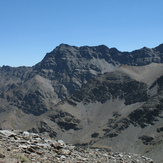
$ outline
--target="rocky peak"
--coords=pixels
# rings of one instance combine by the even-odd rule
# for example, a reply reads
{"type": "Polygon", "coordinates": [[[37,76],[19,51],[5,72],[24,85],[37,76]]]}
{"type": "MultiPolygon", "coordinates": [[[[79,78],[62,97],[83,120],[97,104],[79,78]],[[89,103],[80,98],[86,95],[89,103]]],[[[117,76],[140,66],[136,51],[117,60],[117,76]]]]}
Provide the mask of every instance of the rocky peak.
{"type": "Polygon", "coordinates": [[[72,94],[76,91],[80,89],[86,82],[92,78],[105,72],[110,71],[114,69],[120,65],[116,64],[112,59],[109,53],[109,48],[103,45],[90,47],[88,46],[79,47],[71,46],[64,44],[62,44],[57,47],[51,52],[47,54],[41,62],[34,66],[34,72],[42,76],[51,80],[55,80],[55,85],[55,89],[59,89],[59,93],[62,89],[63,87],[67,95],[72,94]],[[61,85],[60,88],[56,88],[58,84],[61,85]],[[56,84],[57,81],[59,83],[57,84],[56,84]]]}
{"type": "Polygon", "coordinates": [[[98,59],[103,60],[108,63],[114,66],[123,64],[132,65],[136,65],[140,66],[149,64],[153,62],[156,63],[162,63],[163,59],[163,44],[162,44],[155,48],[150,48],[144,47],[140,49],[132,51],[133,52],[122,52],[118,50],[115,48],[110,48],[110,49],[106,46],[105,45],[93,46],[80,46],[82,47],[71,46],[67,44],[61,44],[55,48],[52,52],[46,54],[44,58],[40,63],[35,66],[35,69],[51,69],[55,70],[58,64],[60,69],[61,68],[66,69],[68,68],[65,66],[60,66],[62,65],[67,65],[67,63],[70,67],[72,66],[75,68],[83,68],[83,64],[85,67],[85,62],[89,62],[93,60],[95,61],[93,66],[98,67],[97,62],[98,59]]]}
{"type": "Polygon", "coordinates": [[[155,49],[161,53],[163,53],[163,44],[161,44],[155,48],[153,49],[155,49]]]}
{"type": "MultiPolygon", "coordinates": [[[[80,47],[72,46],[65,44],[61,44],[55,48],[52,52],[46,54],[46,55],[42,61],[37,65],[36,64],[36,68],[43,68],[48,69],[50,64],[51,65],[54,65],[54,62],[56,62],[56,64],[60,64],[61,60],[67,60],[73,62],[74,62],[77,60],[79,61],[77,62],[82,62],[85,60],[99,59],[103,59],[107,60],[110,58],[109,52],[109,48],[108,48],[104,45],[88,47],[90,46],[84,46],[80,47]]],[[[56,68],[54,67],[50,67],[51,68],[56,68]]],[[[76,62],[75,64],[77,64],[76,62]]]]}

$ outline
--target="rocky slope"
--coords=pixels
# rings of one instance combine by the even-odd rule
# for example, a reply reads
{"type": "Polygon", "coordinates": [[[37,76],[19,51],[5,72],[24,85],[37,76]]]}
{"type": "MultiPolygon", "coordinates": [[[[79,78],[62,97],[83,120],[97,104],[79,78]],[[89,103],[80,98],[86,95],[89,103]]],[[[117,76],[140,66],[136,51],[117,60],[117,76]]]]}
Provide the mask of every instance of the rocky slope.
{"type": "Polygon", "coordinates": [[[128,66],[122,66],[117,70],[105,73],[97,78],[90,80],[81,90],[77,92],[70,98],[61,102],[54,106],[54,108],[33,121],[26,129],[30,131],[37,132],[50,133],[50,136],[57,138],[76,145],[102,148],[106,148],[113,151],[140,153],[152,158],[156,163],[163,160],[161,153],[163,152],[163,133],[162,129],[163,125],[163,103],[162,84],[163,74],[162,70],[163,66],[162,64],[149,64],[151,65],[138,67],[128,66]],[[156,74],[151,74],[152,71],[157,72],[157,76],[156,81],[154,77],[156,74]],[[135,76],[139,76],[137,81],[135,80],[135,76]],[[145,77],[140,75],[146,73],[145,77]],[[147,81],[146,83],[142,81],[147,81]]]}
{"type": "Polygon", "coordinates": [[[0,130],[0,162],[14,163],[23,162],[38,162],[42,163],[59,162],[73,162],[90,162],[94,163],[105,162],[115,162],[119,163],[123,161],[124,162],[130,162],[149,163],[153,163],[153,160],[149,158],[143,156],[130,153],[115,153],[109,152],[103,149],[92,149],[88,148],[86,149],[73,146],[65,144],[61,139],[57,141],[53,139],[46,138],[34,133],[30,133],[26,131],[18,131],[0,130]]]}
{"type": "Polygon", "coordinates": [[[47,54],[41,62],[32,67],[22,67],[14,68],[7,66],[0,67],[0,129],[16,129],[27,130],[31,132],[41,133],[57,139],[62,139],[66,142],[82,146],[104,148],[114,151],[121,152],[125,152],[140,153],[152,158],[156,162],[162,161],[163,141],[162,137],[163,117],[162,109],[163,95],[163,88],[162,84],[163,74],[163,43],[154,49],[144,48],[131,52],[121,52],[114,48],[110,49],[103,45],[99,46],[91,47],[86,46],[82,47],[78,47],[62,44],[47,54]]]}

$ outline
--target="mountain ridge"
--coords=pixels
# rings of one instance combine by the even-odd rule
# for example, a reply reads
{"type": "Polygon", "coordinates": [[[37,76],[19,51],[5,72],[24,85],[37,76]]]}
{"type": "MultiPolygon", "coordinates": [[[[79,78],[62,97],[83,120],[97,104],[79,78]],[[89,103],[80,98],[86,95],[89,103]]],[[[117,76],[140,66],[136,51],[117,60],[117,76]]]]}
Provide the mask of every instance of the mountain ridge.
{"type": "MultiPolygon", "coordinates": [[[[53,52],[57,49],[63,47],[72,47],[76,49],[84,48],[86,47],[91,48],[95,48],[100,47],[98,48],[103,47],[101,48],[107,50],[111,49],[111,52],[118,52],[126,54],[133,53],[138,52],[136,51],[148,50],[159,51],[157,52],[162,53],[163,51],[163,43],[153,48],[144,47],[142,48],[130,51],[121,51],[114,47],[110,48],[107,47],[107,46],[103,44],[95,46],[89,46],[87,45],[78,47],[78,46],[71,45],[63,43],[59,44],[61,45],[56,46],[56,48],[51,51],[52,52],[47,53],[43,59],[42,60],[46,58],[47,55],[53,52]]],[[[13,67],[9,65],[4,65],[2,66],[0,66],[0,70],[2,67],[6,67],[17,68],[19,67],[13,67]]],[[[33,66],[18,66],[21,67],[34,67],[35,65],[33,66]]]]}
{"type": "Polygon", "coordinates": [[[31,67],[15,67],[6,66],[0,67],[0,129],[20,129],[38,133],[47,134],[51,137],[62,139],[66,142],[81,146],[102,147],[106,147],[114,151],[123,151],[127,148],[128,152],[132,151],[136,153],[141,152],[157,161],[163,159],[161,155],[156,153],[162,150],[162,122],[163,112],[162,108],[163,96],[162,92],[163,60],[163,43],[154,48],[143,48],[130,52],[121,52],[115,48],[109,48],[105,45],[93,46],[91,47],[87,46],[79,47],[61,44],[51,52],[46,54],[42,61],[31,67]]]}

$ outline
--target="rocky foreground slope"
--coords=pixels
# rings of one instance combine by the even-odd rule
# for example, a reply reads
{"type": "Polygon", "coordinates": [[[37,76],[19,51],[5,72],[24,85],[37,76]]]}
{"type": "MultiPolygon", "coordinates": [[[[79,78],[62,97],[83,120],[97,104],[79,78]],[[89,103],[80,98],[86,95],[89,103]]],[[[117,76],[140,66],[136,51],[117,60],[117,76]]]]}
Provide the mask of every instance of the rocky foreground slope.
{"type": "Polygon", "coordinates": [[[145,157],[141,155],[129,153],[117,153],[107,152],[106,150],[102,149],[94,149],[86,148],[86,149],[68,145],[66,144],[61,140],[48,139],[37,134],[24,131],[18,131],[0,130],[0,162],[10,163],[27,162],[35,162],[46,163],[51,162],[49,163],[56,162],[65,162],[74,163],[78,162],[101,163],[105,162],[112,163],[114,162],[119,163],[125,162],[127,163],[131,162],[140,163],[153,163],[153,160],[149,158],[145,157]]]}
{"type": "Polygon", "coordinates": [[[76,146],[82,146],[86,148],[90,147],[95,148],[104,148],[113,152],[117,152],[138,153],[146,156],[152,158],[155,162],[159,162],[163,161],[163,73],[163,44],[151,49],[147,48],[143,48],[132,52],[121,52],[114,48],[110,49],[103,45],[92,47],[78,47],[62,44],[47,54],[41,62],[32,67],[21,67],[15,68],[7,66],[0,67],[0,129],[11,129],[39,133],[43,135],[47,135],[54,139],[61,139],[66,143],[70,143],[76,146]]]}

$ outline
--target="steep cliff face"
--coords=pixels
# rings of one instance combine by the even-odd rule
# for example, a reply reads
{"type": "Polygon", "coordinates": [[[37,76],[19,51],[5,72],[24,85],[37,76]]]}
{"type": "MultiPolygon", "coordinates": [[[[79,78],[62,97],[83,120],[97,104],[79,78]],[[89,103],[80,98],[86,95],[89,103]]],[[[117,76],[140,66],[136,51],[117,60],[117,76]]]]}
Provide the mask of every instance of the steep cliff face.
{"type": "Polygon", "coordinates": [[[54,81],[53,86],[58,95],[58,98],[63,99],[71,95],[82,87],[83,87],[86,82],[91,78],[99,75],[105,72],[115,70],[113,69],[117,68],[120,64],[113,61],[109,53],[109,49],[105,46],[103,45],[95,47],[87,47],[89,46],[81,47],[76,47],[63,44],[60,45],[60,46],[55,49],[50,53],[47,54],[43,60],[34,67],[34,71],[44,77],[54,81]]]}

